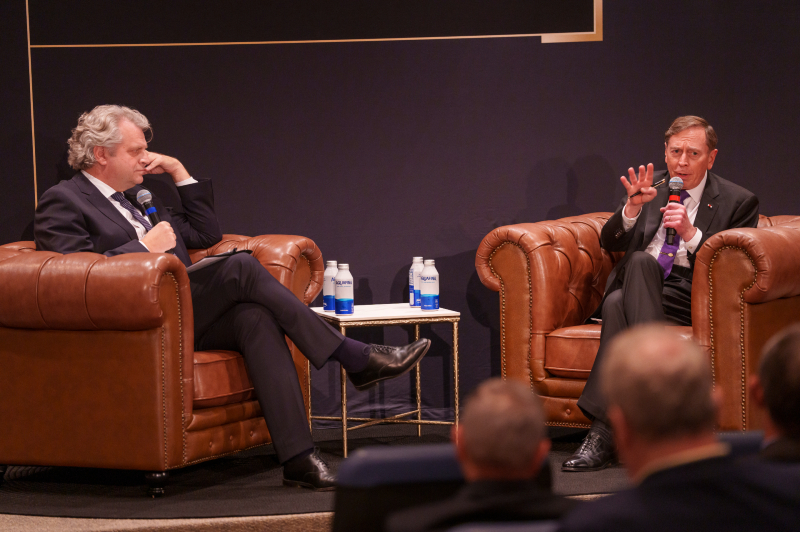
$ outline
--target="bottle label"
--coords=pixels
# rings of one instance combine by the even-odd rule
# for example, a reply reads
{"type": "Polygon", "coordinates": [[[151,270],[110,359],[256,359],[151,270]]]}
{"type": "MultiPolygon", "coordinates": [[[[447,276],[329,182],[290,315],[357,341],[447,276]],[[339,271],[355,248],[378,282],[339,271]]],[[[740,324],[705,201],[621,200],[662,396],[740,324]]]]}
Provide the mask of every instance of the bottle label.
{"type": "Polygon", "coordinates": [[[409,272],[409,304],[413,307],[415,302],[414,299],[414,270],[412,266],[409,272]]]}
{"type": "Polygon", "coordinates": [[[421,310],[439,310],[439,295],[430,295],[426,294],[421,296],[421,310]]]}
{"type": "Polygon", "coordinates": [[[416,289],[414,291],[414,302],[413,306],[416,307],[420,307],[421,305],[421,294],[420,290],[416,289]]]}
{"type": "Polygon", "coordinates": [[[335,310],[335,299],[334,295],[323,295],[323,311],[331,311],[335,310]]]}
{"type": "Polygon", "coordinates": [[[354,314],[354,299],[335,299],[335,314],[354,314]]]}

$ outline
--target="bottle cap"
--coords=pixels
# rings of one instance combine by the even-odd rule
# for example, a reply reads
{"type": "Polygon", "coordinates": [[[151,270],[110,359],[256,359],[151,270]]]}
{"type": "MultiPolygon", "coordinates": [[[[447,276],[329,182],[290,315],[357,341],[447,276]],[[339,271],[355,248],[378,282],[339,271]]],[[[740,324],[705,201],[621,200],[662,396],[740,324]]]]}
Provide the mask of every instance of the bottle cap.
{"type": "Polygon", "coordinates": [[[326,267],[336,267],[337,265],[337,261],[327,261],[326,263],[326,267]]]}
{"type": "Polygon", "coordinates": [[[435,260],[431,259],[428,259],[424,261],[424,265],[427,266],[432,266],[435,264],[435,260]]]}
{"type": "Polygon", "coordinates": [[[412,262],[421,262],[423,261],[423,257],[413,257],[412,262]]]}
{"type": "Polygon", "coordinates": [[[341,270],[349,270],[349,264],[343,263],[342,264],[338,264],[338,269],[341,270]]]}

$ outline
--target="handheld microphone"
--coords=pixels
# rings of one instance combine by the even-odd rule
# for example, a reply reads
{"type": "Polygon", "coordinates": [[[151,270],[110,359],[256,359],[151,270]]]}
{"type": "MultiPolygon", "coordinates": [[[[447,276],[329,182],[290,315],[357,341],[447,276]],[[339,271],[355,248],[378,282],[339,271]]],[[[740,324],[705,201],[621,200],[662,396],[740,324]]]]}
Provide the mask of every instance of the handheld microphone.
{"type": "MultiPolygon", "coordinates": [[[[137,202],[143,207],[145,214],[148,218],[152,226],[154,227],[161,222],[160,216],[158,214],[157,210],[152,201],[152,193],[146,189],[142,189],[137,193],[136,198],[137,202]]],[[[173,249],[167,250],[166,253],[174,254],[174,247],[173,249]]]]}
{"type": "Polygon", "coordinates": [[[144,209],[145,214],[148,218],[152,226],[155,227],[161,220],[157,212],[157,210],[152,201],[152,193],[146,189],[142,189],[137,193],[136,200],[144,209]]]}
{"type": "MultiPolygon", "coordinates": [[[[683,187],[683,180],[679,177],[672,177],[669,182],[669,202],[680,203],[680,194],[683,187]]],[[[667,228],[667,245],[673,245],[674,239],[677,231],[673,228],[667,228]]]]}

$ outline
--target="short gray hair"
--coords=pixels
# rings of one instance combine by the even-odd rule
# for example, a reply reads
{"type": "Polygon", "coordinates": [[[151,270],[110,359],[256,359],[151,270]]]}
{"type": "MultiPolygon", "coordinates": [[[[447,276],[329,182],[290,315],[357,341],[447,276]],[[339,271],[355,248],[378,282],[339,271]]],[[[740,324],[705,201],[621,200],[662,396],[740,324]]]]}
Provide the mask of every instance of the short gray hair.
{"type": "Polygon", "coordinates": [[[696,435],[713,429],[716,418],[716,408],[712,394],[713,381],[709,360],[693,341],[682,338],[662,325],[649,325],[634,328],[619,335],[612,340],[600,371],[601,386],[609,404],[619,407],[633,432],[650,440],[696,435]]]}
{"type": "Polygon", "coordinates": [[[764,400],[772,420],[777,427],[788,437],[800,441],[800,371],[800,324],[796,324],[781,331],[772,338],[764,348],[758,371],[760,383],[764,391],[764,400]]]}
{"type": "Polygon", "coordinates": [[[127,119],[146,133],[152,131],[149,121],[144,115],[133,109],[124,106],[114,105],[102,105],[95,107],[91,112],[85,112],[79,117],[77,127],[72,130],[72,137],[68,140],[69,148],[68,163],[74,170],[85,170],[91,168],[96,162],[93,150],[94,146],[109,148],[113,154],[116,146],[122,142],[122,137],[119,127],[121,119],[127,119]]]}
{"type": "Polygon", "coordinates": [[[472,461],[481,466],[512,470],[527,468],[533,460],[545,432],[543,408],[539,399],[530,389],[528,385],[515,381],[504,381],[500,378],[493,378],[482,383],[471,395],[466,402],[460,422],[464,449],[472,461]]]}

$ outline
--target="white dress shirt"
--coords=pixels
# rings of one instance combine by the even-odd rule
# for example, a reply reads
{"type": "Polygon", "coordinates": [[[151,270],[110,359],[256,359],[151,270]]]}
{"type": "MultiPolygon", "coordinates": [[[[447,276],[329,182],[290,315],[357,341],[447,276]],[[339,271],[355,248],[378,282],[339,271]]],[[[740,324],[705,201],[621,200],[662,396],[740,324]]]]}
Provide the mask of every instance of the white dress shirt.
{"type": "MultiPolygon", "coordinates": [[[[116,192],[112,187],[93,176],[84,170],[80,170],[83,174],[112,204],[131,224],[134,228],[140,241],[145,235],[147,231],[143,225],[135,219],[132,213],[125,208],[118,202],[110,197],[116,192]]],[[[190,177],[180,182],[176,183],[178,187],[192,184],[197,182],[194,178],[190,177]]],[[[136,204],[131,204],[138,209],[136,204]]],[[[149,250],[143,242],[143,246],[149,250]]]]}
{"type": "MultiPolygon", "coordinates": [[[[695,188],[688,190],[689,196],[684,202],[689,220],[693,225],[700,206],[700,201],[707,182],[708,172],[706,172],[704,178],[695,188]]],[[[694,253],[702,238],[702,233],[698,228],[695,234],[690,241],[686,242],[680,239],[680,244],[675,257],[674,264],[683,267],[689,268],[690,264],[687,255],[689,253],[694,253]]],[[[663,225],[664,221],[662,216],[662,222],[653,239],[645,250],[648,253],[658,260],[661,249],[666,239],[666,229],[663,225]]],[[[633,218],[626,217],[623,210],[622,214],[623,222],[623,226],[626,232],[633,228],[642,211],[633,218]]]]}

